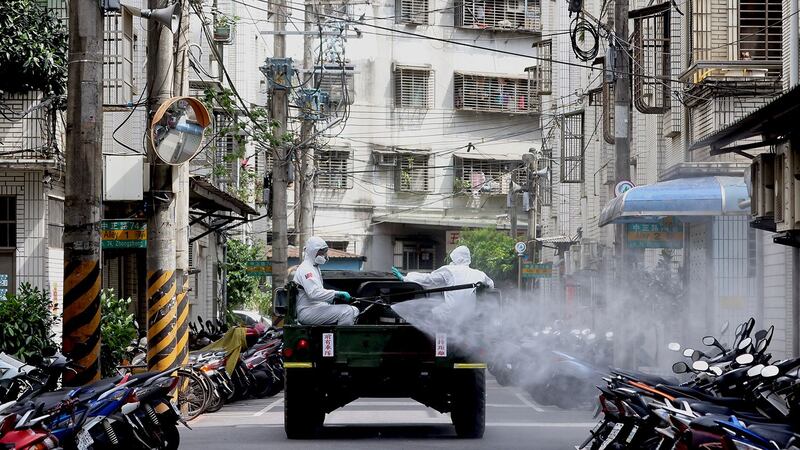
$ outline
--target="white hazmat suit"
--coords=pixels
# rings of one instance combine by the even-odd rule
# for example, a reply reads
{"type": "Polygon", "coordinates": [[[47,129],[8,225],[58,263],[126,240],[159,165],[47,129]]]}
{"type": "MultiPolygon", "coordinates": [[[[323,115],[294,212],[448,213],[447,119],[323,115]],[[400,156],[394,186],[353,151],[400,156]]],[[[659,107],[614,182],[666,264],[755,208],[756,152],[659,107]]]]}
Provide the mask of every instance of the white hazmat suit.
{"type": "MultiPolygon", "coordinates": [[[[429,289],[476,283],[479,282],[489,288],[494,288],[494,281],[483,272],[469,267],[471,256],[469,248],[465,246],[459,246],[450,253],[451,263],[437,269],[430,273],[411,272],[402,277],[403,281],[417,283],[424,289],[429,289]]],[[[444,321],[454,324],[466,320],[476,309],[477,305],[476,288],[444,292],[444,302],[432,309],[433,319],[440,323],[444,321]]],[[[408,313],[409,306],[398,308],[408,313]]],[[[403,314],[395,307],[396,312],[403,314]]]]}
{"type": "Polygon", "coordinates": [[[341,297],[348,299],[351,297],[345,292],[325,289],[319,266],[326,261],[327,257],[321,261],[317,259],[320,250],[327,250],[328,246],[324,240],[318,237],[310,237],[304,249],[304,260],[298,267],[292,280],[301,287],[297,295],[297,318],[300,323],[306,325],[353,325],[359,313],[359,309],[351,305],[332,305],[334,298],[341,297]]]}

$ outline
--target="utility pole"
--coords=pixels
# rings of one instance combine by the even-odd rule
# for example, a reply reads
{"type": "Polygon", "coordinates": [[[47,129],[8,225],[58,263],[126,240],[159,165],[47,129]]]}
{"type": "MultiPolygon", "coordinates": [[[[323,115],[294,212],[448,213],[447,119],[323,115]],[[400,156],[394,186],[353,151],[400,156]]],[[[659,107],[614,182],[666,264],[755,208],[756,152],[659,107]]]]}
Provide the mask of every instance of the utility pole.
{"type": "Polygon", "coordinates": [[[540,156],[536,150],[522,155],[523,162],[526,164],[527,174],[527,185],[526,189],[528,197],[527,214],[528,227],[527,228],[527,241],[529,245],[528,254],[530,263],[536,263],[538,260],[538,242],[536,241],[537,215],[536,205],[538,202],[538,179],[539,175],[538,168],[538,163],[540,156]]]}
{"type": "MultiPolygon", "coordinates": [[[[188,295],[189,289],[189,240],[190,236],[189,213],[189,195],[190,185],[189,181],[190,163],[186,163],[173,167],[173,173],[176,210],[176,306],[176,345],[177,361],[180,366],[188,363],[189,313],[188,295]]],[[[175,71],[173,83],[173,91],[180,96],[189,96],[188,63],[189,6],[187,0],[179,0],[181,16],[175,52],[175,71]]]]}
{"type": "MultiPolygon", "coordinates": [[[[275,130],[280,143],[272,148],[273,170],[273,178],[272,195],[273,199],[272,212],[272,268],[273,290],[284,285],[287,280],[288,246],[287,223],[287,169],[288,161],[286,147],[282,140],[283,135],[287,129],[288,97],[288,90],[291,83],[291,73],[284,80],[285,86],[274,86],[272,90],[271,111],[271,117],[278,125],[275,130]]],[[[286,0],[275,0],[275,10],[273,16],[275,32],[274,39],[274,60],[285,59],[286,4],[286,0]]]]}
{"type": "MultiPolygon", "coordinates": [[[[295,209],[295,216],[300,218],[296,222],[296,226],[299,232],[298,249],[302,249],[313,231],[314,188],[313,179],[314,175],[313,166],[313,156],[314,146],[310,141],[314,131],[315,122],[306,111],[302,119],[300,141],[303,145],[298,150],[300,154],[300,164],[298,176],[296,176],[296,199],[299,199],[299,209],[295,209]]],[[[305,7],[304,36],[304,68],[306,85],[313,81],[314,65],[312,47],[314,40],[312,33],[312,16],[316,18],[315,4],[310,3],[314,0],[307,0],[305,7]]]]}
{"type": "MultiPolygon", "coordinates": [[[[176,276],[176,214],[172,167],[160,161],[152,145],[151,140],[147,139],[148,160],[150,164],[150,187],[147,233],[147,329],[148,347],[147,358],[149,370],[164,370],[176,365],[176,276]]],[[[173,50],[173,36],[167,27],[151,24],[148,33],[147,53],[148,117],[148,134],[150,126],[149,122],[160,105],[172,97],[174,70],[172,66],[173,50]]],[[[168,0],[149,0],[149,9],[165,8],[168,4],[168,0]]]]}
{"type": "Polygon", "coordinates": [[[64,261],[63,348],[66,355],[75,362],[75,372],[67,371],[64,375],[64,385],[78,386],[100,379],[100,315],[101,259],[102,177],[103,100],[104,16],[96,0],[71,0],[69,4],[69,49],[66,142],[66,193],[65,200],[64,261]]]}
{"type": "MultiPolygon", "coordinates": [[[[630,135],[631,127],[630,114],[632,105],[631,94],[631,76],[628,40],[629,35],[628,26],[628,0],[615,0],[614,28],[615,32],[615,56],[614,60],[615,78],[614,120],[615,130],[615,178],[617,182],[630,181],[630,135]]],[[[615,228],[615,252],[620,263],[618,275],[622,274],[629,263],[625,241],[625,224],[617,224],[615,228]]]]}

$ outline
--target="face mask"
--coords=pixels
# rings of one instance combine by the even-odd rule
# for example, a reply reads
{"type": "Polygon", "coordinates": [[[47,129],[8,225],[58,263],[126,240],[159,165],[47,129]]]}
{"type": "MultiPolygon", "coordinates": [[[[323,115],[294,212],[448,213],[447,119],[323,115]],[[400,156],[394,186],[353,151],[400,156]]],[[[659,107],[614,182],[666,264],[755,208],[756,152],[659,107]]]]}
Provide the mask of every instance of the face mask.
{"type": "Polygon", "coordinates": [[[323,256],[319,255],[314,258],[314,262],[318,265],[322,265],[326,263],[328,260],[327,256],[323,256]]]}

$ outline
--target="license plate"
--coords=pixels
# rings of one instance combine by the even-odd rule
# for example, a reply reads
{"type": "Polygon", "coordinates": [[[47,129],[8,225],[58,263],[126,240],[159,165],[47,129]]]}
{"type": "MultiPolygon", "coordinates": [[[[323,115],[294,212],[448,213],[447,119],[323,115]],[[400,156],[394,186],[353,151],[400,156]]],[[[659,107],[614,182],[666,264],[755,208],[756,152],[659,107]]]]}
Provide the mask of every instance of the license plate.
{"type": "Polygon", "coordinates": [[[638,426],[634,426],[631,432],[626,441],[627,443],[631,443],[633,440],[638,430],[638,426]]]}
{"type": "Polygon", "coordinates": [[[606,439],[603,443],[598,450],[605,450],[615,439],[620,432],[624,425],[621,423],[617,423],[613,428],[606,439]]]}
{"type": "Polygon", "coordinates": [[[78,450],[88,450],[94,442],[90,434],[87,430],[82,430],[77,437],[77,446],[78,450]]]}

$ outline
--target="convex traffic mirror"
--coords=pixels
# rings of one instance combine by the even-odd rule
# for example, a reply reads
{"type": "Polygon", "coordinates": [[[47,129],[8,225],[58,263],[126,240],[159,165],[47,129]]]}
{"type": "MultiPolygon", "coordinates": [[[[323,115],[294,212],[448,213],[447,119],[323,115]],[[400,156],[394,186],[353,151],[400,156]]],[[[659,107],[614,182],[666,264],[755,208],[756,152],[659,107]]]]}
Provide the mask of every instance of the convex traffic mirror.
{"type": "Polygon", "coordinates": [[[157,156],[165,163],[172,165],[180,165],[192,159],[200,151],[205,129],[211,124],[210,115],[206,107],[197,99],[190,97],[173,97],[162,104],[155,113],[151,122],[149,138],[157,156]]]}

